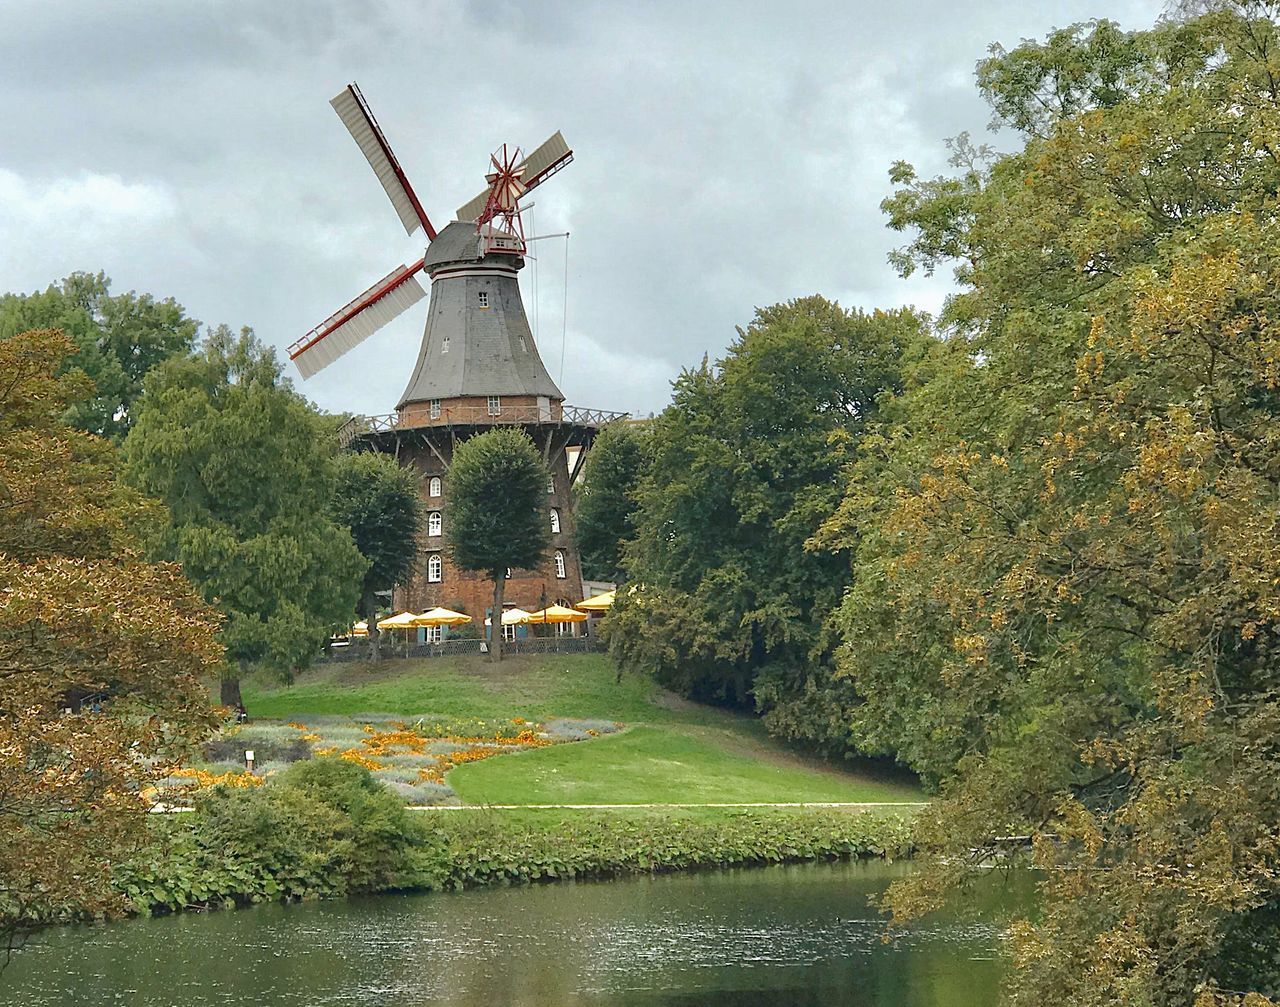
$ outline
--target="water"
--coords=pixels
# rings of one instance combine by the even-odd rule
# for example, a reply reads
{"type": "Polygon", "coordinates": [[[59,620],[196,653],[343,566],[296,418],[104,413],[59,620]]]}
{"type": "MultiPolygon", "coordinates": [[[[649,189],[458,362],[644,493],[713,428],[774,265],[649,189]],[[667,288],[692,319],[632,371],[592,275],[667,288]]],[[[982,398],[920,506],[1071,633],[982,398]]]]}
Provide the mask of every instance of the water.
{"type": "Polygon", "coordinates": [[[2,1007],[84,1007],[88,1005],[308,1007],[312,1005],[512,1005],[762,1007],[987,1007],[995,1004],[1000,965],[995,956],[997,930],[993,924],[940,922],[918,928],[891,944],[882,943],[882,924],[866,900],[909,867],[874,862],[792,866],[600,882],[489,889],[444,895],[392,896],[133,921],[49,932],[20,953],[0,977],[2,1007]]]}

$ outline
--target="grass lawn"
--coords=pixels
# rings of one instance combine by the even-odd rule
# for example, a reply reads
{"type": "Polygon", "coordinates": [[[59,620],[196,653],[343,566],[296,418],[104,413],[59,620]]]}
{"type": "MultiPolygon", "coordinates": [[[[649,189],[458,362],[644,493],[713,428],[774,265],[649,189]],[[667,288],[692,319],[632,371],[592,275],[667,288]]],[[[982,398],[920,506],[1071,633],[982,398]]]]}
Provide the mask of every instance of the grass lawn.
{"type": "Polygon", "coordinates": [[[496,666],[476,657],[325,666],[303,675],[292,687],[252,681],[243,682],[245,703],[253,716],[303,720],[318,714],[423,715],[493,718],[522,717],[540,722],[559,717],[622,721],[629,729],[620,734],[496,757],[453,769],[446,780],[464,802],[473,804],[919,801],[921,791],[902,777],[847,763],[827,763],[800,756],[768,737],[757,719],[683,701],[635,675],[616,682],[613,667],[604,655],[518,655],[496,666]]]}

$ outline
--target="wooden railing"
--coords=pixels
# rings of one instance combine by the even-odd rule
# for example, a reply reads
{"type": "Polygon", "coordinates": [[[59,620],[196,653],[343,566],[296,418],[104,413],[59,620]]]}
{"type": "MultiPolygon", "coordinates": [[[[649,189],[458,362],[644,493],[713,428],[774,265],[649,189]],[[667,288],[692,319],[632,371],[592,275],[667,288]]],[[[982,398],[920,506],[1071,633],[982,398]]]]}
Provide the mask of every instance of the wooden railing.
{"type": "Polygon", "coordinates": [[[489,412],[486,406],[455,406],[441,409],[438,417],[419,414],[402,423],[399,413],[350,417],[338,431],[339,443],[345,448],[356,438],[366,434],[387,432],[399,429],[461,425],[515,425],[552,423],[579,426],[599,427],[627,418],[629,413],[569,406],[553,405],[549,411],[536,406],[504,407],[495,415],[489,412]]]}

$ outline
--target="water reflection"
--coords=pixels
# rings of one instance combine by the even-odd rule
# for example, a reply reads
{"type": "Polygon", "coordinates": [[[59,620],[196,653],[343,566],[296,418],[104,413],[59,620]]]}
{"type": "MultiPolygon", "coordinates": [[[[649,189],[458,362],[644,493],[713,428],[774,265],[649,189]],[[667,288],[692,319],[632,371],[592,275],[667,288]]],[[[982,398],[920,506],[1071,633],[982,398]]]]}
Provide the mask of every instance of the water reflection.
{"type": "Polygon", "coordinates": [[[996,1002],[995,926],[988,923],[941,923],[916,929],[889,946],[867,899],[906,867],[876,863],[805,866],[469,892],[456,895],[390,897],[142,921],[56,932],[23,953],[0,978],[0,1006],[63,1007],[100,1004],[161,1005],[449,1005],[686,1005],[803,1007],[845,1004],[885,1007],[986,1007],[996,1002]]]}

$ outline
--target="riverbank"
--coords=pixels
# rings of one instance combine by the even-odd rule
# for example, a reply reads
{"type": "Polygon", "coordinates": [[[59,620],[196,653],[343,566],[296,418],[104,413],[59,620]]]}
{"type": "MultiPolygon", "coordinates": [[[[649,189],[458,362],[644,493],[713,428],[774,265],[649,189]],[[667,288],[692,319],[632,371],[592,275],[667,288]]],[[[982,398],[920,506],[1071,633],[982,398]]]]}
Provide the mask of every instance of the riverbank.
{"type": "Polygon", "coordinates": [[[444,891],[476,887],[864,857],[900,858],[910,853],[910,816],[900,812],[775,809],[618,809],[579,811],[458,809],[446,815],[408,812],[362,768],[334,758],[305,763],[266,787],[243,791],[219,787],[200,798],[192,815],[155,817],[151,848],[117,872],[117,883],[131,913],[149,915],[394,891],[444,891]]]}

